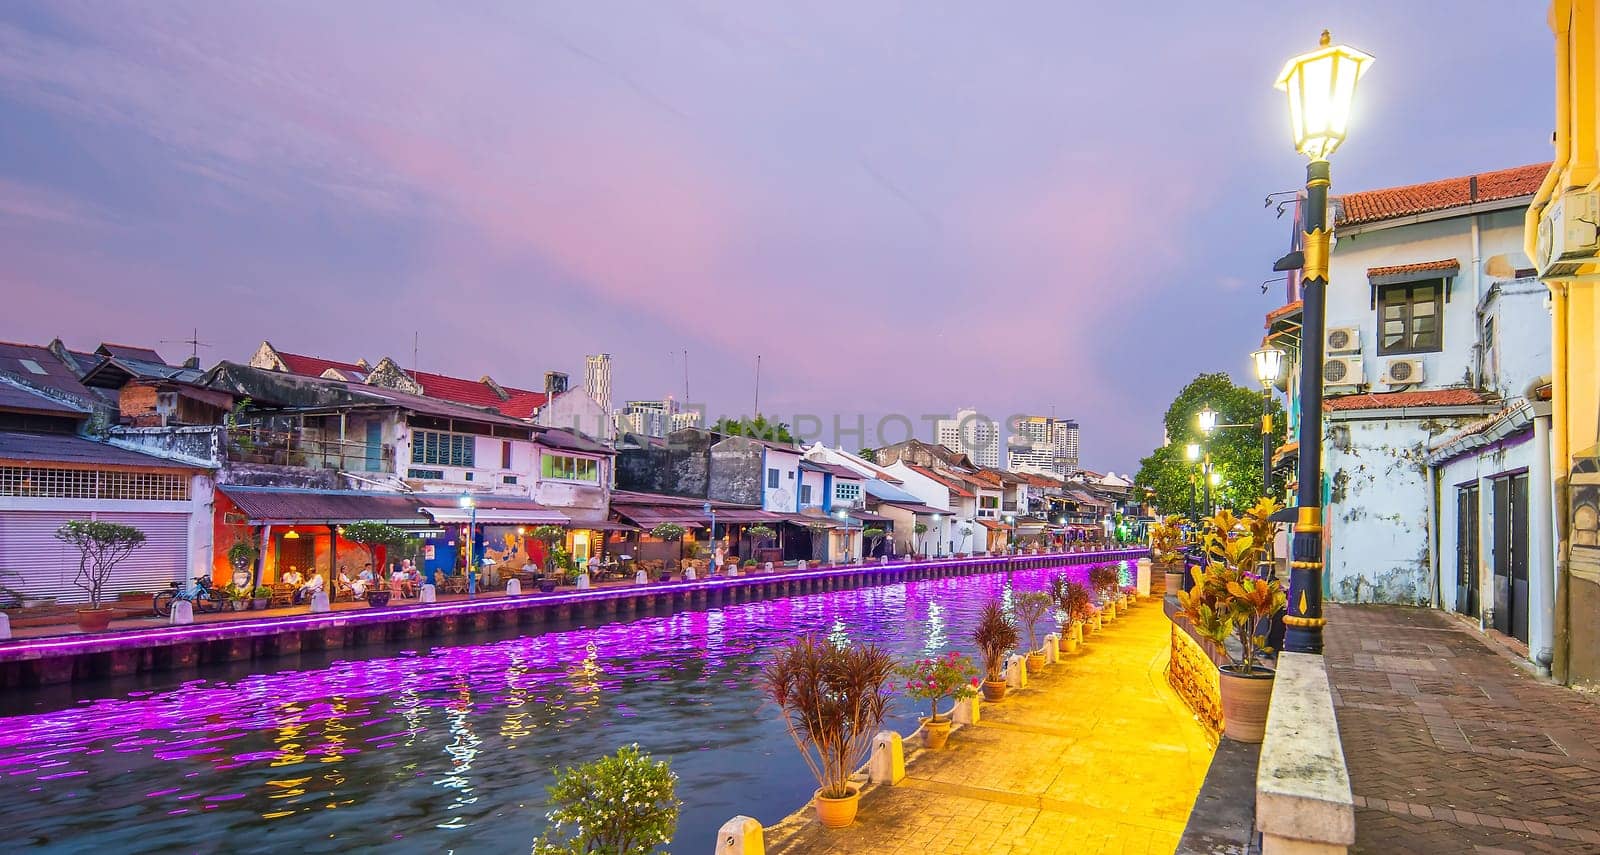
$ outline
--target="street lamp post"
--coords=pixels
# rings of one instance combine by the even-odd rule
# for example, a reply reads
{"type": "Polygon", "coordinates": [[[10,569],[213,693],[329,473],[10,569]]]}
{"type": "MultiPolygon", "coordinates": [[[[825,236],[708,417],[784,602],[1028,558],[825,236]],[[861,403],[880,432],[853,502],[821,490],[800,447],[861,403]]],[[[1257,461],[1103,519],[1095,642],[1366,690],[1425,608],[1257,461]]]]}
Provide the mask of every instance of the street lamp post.
{"type": "Polygon", "coordinates": [[[1357,82],[1374,61],[1372,56],[1344,45],[1332,46],[1328,31],[1323,31],[1318,49],[1289,59],[1275,85],[1287,94],[1295,147],[1308,158],[1304,223],[1301,292],[1303,304],[1298,433],[1297,514],[1292,548],[1284,649],[1292,652],[1320,654],[1323,648],[1322,577],[1321,453],[1322,411],[1321,379],[1326,289],[1328,280],[1330,245],[1326,217],[1330,172],[1328,158],[1346,137],[1357,82]]]}
{"type": "Polygon", "coordinates": [[[470,494],[463,494],[459,501],[460,507],[470,510],[468,534],[466,539],[467,557],[468,594],[473,596],[476,592],[476,556],[475,552],[476,526],[476,502],[470,494]]]}
{"type": "Polygon", "coordinates": [[[1204,512],[1207,517],[1213,513],[1212,502],[1212,462],[1209,450],[1209,440],[1211,433],[1218,428],[1218,413],[1206,403],[1198,414],[1199,427],[1202,434],[1202,453],[1203,461],[1201,473],[1204,490],[1204,512]]]}
{"type": "MultiPolygon", "coordinates": [[[[1191,523],[1198,525],[1199,518],[1196,497],[1198,478],[1198,468],[1190,470],[1190,487],[1189,504],[1191,523]]],[[[1201,456],[1201,446],[1197,443],[1188,443],[1186,447],[1186,459],[1197,467],[1201,456]]]]}
{"type": "Polygon", "coordinates": [[[1257,378],[1263,386],[1262,435],[1263,459],[1263,495],[1270,497],[1272,492],[1272,449],[1271,386],[1278,378],[1282,369],[1283,351],[1270,347],[1264,347],[1252,353],[1257,378]]]}

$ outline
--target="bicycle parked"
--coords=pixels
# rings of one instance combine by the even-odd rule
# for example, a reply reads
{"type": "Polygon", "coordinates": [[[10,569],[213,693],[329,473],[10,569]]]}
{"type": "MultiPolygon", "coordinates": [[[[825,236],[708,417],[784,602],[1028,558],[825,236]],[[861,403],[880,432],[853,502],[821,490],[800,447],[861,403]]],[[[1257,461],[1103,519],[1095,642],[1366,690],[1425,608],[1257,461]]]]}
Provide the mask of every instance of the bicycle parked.
{"type": "Polygon", "coordinates": [[[211,579],[207,576],[195,576],[192,587],[183,588],[180,582],[170,582],[171,590],[156,593],[153,597],[153,609],[156,615],[163,617],[169,617],[174,601],[190,601],[197,612],[211,612],[220,611],[224,608],[226,597],[212,585],[211,579]]]}

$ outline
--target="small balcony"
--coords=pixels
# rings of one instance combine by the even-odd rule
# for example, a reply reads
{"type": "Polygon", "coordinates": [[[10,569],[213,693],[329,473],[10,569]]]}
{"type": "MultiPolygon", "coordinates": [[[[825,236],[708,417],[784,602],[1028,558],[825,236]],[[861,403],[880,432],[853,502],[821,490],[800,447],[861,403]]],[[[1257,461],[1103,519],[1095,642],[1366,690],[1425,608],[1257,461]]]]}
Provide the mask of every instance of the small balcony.
{"type": "Polygon", "coordinates": [[[363,442],[323,438],[304,430],[285,431],[251,427],[239,427],[226,432],[225,455],[228,461],[237,463],[357,472],[393,472],[394,449],[392,445],[374,445],[363,442]]]}

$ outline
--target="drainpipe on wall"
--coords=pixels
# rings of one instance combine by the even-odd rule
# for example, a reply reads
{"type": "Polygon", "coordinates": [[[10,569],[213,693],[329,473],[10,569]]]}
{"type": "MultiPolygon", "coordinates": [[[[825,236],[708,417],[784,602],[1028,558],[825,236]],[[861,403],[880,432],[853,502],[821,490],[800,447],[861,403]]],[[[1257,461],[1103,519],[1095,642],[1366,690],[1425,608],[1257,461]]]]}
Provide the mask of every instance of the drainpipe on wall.
{"type": "MultiPolygon", "coordinates": [[[[1550,416],[1535,404],[1533,460],[1530,465],[1530,529],[1532,533],[1530,552],[1536,563],[1529,568],[1530,579],[1539,581],[1537,588],[1530,592],[1534,605],[1533,615],[1539,619],[1530,628],[1530,656],[1545,674],[1550,673],[1553,660],[1556,609],[1557,565],[1554,509],[1556,494],[1551,476],[1550,416]]],[[[1533,381],[1524,393],[1527,400],[1532,404],[1535,391],[1550,380],[1548,376],[1533,381]]]]}
{"type": "Polygon", "coordinates": [[[1427,534],[1431,591],[1430,604],[1437,609],[1443,608],[1442,595],[1441,563],[1439,552],[1439,535],[1442,514],[1439,493],[1439,467],[1430,463],[1427,467],[1427,507],[1428,530],[1427,534]]]}
{"type": "MultiPolygon", "coordinates": [[[[1472,375],[1474,388],[1482,389],[1484,379],[1482,367],[1485,344],[1483,335],[1481,232],[1478,214],[1472,214],[1470,223],[1471,233],[1471,254],[1474,319],[1472,375]]],[[[1469,178],[1469,193],[1471,203],[1476,204],[1478,197],[1477,175],[1469,178]]]]}

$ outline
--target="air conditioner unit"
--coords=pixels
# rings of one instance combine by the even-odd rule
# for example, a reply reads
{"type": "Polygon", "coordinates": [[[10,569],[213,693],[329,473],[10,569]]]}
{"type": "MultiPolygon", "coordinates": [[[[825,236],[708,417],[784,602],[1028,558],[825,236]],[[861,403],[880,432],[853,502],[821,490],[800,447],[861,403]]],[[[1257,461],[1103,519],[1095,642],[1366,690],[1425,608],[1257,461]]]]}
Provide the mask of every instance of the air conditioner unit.
{"type": "Polygon", "coordinates": [[[1396,358],[1387,361],[1380,382],[1393,386],[1407,386],[1421,383],[1424,379],[1424,368],[1422,360],[1413,358],[1396,358]]]}
{"type": "Polygon", "coordinates": [[[1360,336],[1359,327],[1355,326],[1342,326],[1326,328],[1324,344],[1326,353],[1332,355],[1347,353],[1358,353],[1360,349],[1360,336]]]}
{"type": "Polygon", "coordinates": [[[1324,386],[1358,386],[1364,384],[1363,362],[1360,356],[1333,356],[1324,360],[1322,373],[1324,386]]]}
{"type": "Polygon", "coordinates": [[[1535,261],[1540,278],[1567,276],[1576,274],[1582,265],[1597,262],[1597,254],[1600,250],[1600,195],[1592,191],[1568,191],[1564,196],[1548,206],[1542,214],[1537,233],[1535,261]]]}

